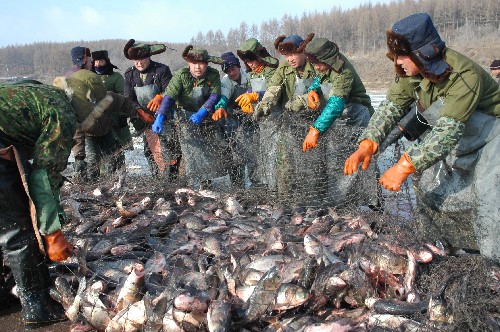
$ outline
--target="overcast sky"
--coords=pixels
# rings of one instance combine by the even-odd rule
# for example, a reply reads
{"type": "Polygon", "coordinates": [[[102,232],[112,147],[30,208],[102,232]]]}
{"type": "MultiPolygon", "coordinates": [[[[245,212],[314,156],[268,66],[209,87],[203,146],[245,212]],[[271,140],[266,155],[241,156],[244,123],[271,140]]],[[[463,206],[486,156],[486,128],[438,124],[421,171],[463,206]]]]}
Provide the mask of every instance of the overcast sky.
{"type": "Polygon", "coordinates": [[[35,42],[52,42],[89,41],[105,39],[128,39],[133,38],[139,41],[153,41],[186,43],[200,31],[204,33],[210,30],[214,31],[221,30],[225,36],[230,28],[238,28],[243,20],[250,26],[255,23],[259,28],[261,23],[272,18],[281,19],[285,13],[294,16],[303,13],[329,11],[334,6],[344,9],[355,8],[363,4],[389,3],[389,0],[220,0],[213,1],[191,0],[139,0],[135,1],[123,0],[78,1],[70,0],[9,0],[2,2],[0,13],[0,25],[1,31],[0,46],[29,44],[35,42]]]}

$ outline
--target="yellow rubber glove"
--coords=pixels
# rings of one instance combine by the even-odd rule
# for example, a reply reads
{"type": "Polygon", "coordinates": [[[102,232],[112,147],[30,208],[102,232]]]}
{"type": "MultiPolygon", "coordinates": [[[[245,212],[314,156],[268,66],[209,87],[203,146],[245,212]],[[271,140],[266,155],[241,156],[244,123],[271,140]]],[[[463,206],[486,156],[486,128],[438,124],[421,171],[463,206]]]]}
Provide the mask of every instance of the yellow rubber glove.
{"type": "Polygon", "coordinates": [[[158,94],[150,101],[149,102],[147,106],[148,109],[154,112],[156,112],[160,106],[163,96],[159,94],[158,94]]]}
{"type": "Polygon", "coordinates": [[[222,117],[227,118],[227,112],[222,108],[218,108],[212,115],[212,119],[213,121],[217,121],[221,119],[222,117]]]}
{"type": "Polygon", "coordinates": [[[416,172],[416,169],[413,165],[407,153],[405,152],[397,163],[386,171],[379,180],[379,183],[385,188],[392,191],[398,191],[403,183],[407,178],[410,175],[416,172]]]}
{"type": "Polygon", "coordinates": [[[248,93],[245,93],[241,95],[235,100],[241,108],[250,104],[253,102],[254,102],[258,101],[259,97],[259,94],[256,92],[252,92],[248,93]]]}
{"type": "Polygon", "coordinates": [[[304,140],[303,145],[303,151],[305,152],[310,149],[315,148],[316,148],[320,133],[317,129],[311,126],[309,132],[304,140]]]}
{"type": "Polygon", "coordinates": [[[363,162],[362,169],[365,170],[369,167],[371,160],[372,156],[377,152],[378,148],[378,144],[375,142],[368,139],[365,139],[360,142],[358,149],[346,160],[344,167],[344,174],[351,175],[358,170],[359,163],[363,162]]]}
{"type": "Polygon", "coordinates": [[[320,104],[320,99],[318,93],[314,90],[312,90],[308,92],[308,104],[309,108],[314,109],[318,109],[320,104]]]}

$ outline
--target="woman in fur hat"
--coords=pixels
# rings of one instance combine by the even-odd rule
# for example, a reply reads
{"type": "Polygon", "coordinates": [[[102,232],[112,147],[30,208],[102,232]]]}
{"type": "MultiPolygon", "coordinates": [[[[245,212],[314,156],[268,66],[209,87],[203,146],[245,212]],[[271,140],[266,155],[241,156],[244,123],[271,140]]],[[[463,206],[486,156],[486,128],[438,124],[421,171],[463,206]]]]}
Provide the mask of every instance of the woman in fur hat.
{"type": "Polygon", "coordinates": [[[426,240],[442,240],[451,247],[479,249],[485,256],[500,260],[500,244],[497,237],[500,232],[500,184],[498,152],[500,148],[500,87],[480,65],[456,51],[447,47],[439,35],[429,15],[425,13],[418,13],[407,17],[395,23],[387,32],[388,56],[394,63],[397,76],[389,88],[386,99],[380,105],[372,117],[367,128],[359,139],[359,148],[345,162],[344,172],[350,175],[357,171],[360,162],[364,171],[393,127],[398,126],[398,121],[410,111],[410,105],[416,103],[418,121],[427,123],[428,129],[420,137],[407,147],[400,160],[385,172],[379,180],[380,184],[390,191],[398,191],[409,175],[417,174],[415,189],[417,196],[417,224],[426,240]]]}
{"type": "MultiPolygon", "coordinates": [[[[121,117],[117,115],[113,115],[112,122],[112,131],[113,135],[120,145],[120,150],[114,153],[106,164],[106,172],[114,173],[119,170],[122,175],[125,171],[125,149],[132,144],[132,138],[127,119],[127,117],[121,117]]],[[[122,75],[114,70],[119,68],[111,63],[107,50],[100,50],[92,52],[93,71],[101,78],[106,87],[107,91],[111,91],[123,95],[124,93],[124,79],[122,75]]]]}

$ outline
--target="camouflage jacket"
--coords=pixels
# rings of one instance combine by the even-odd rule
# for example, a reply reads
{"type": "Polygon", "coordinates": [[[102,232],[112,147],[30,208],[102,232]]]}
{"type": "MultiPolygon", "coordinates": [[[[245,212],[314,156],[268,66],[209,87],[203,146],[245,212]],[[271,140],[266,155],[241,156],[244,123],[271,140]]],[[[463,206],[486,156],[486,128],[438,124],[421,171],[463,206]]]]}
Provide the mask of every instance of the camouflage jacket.
{"type": "MultiPolygon", "coordinates": [[[[256,73],[252,71],[248,72],[249,78],[248,87],[251,92],[251,90],[250,79],[264,77],[266,81],[266,82],[270,82],[272,77],[274,74],[277,68],[272,67],[267,65],[265,65],[262,70],[258,73],[256,73]]],[[[273,58],[267,57],[266,60],[269,61],[275,60],[273,58]]]]}
{"type": "Polygon", "coordinates": [[[313,79],[316,75],[314,68],[307,60],[303,70],[299,71],[290,66],[287,62],[283,62],[276,70],[267,85],[266,91],[261,101],[258,106],[260,108],[266,108],[271,109],[278,105],[279,105],[284,109],[287,102],[294,96],[296,79],[297,76],[303,79],[313,79]]]}
{"type": "Polygon", "coordinates": [[[438,83],[433,83],[419,76],[397,78],[391,85],[387,93],[387,99],[382,102],[370,120],[368,127],[361,136],[360,140],[367,138],[381,144],[400,119],[410,110],[410,105],[417,101],[422,109],[426,109],[437,100],[441,99],[444,104],[441,110],[440,117],[430,132],[419,142],[414,143],[409,146],[407,152],[417,171],[423,171],[448,155],[457,144],[462,134],[466,122],[474,111],[483,112],[500,118],[500,87],[488,73],[480,66],[465,56],[449,48],[444,51],[444,59],[452,68],[452,72],[448,78],[438,83]]]}
{"type": "Polygon", "coordinates": [[[20,84],[0,84],[0,137],[7,145],[12,144],[18,148],[27,160],[33,159],[33,170],[43,169],[47,171],[50,184],[54,192],[58,192],[62,182],[61,172],[67,168],[67,161],[71,151],[76,125],[76,117],[67,97],[63,91],[53,86],[38,84],[18,83],[20,84]]]}
{"type": "Polygon", "coordinates": [[[339,57],[342,61],[339,63],[339,67],[334,67],[326,72],[324,73],[318,72],[317,75],[320,79],[320,83],[323,84],[327,83],[331,85],[328,97],[333,96],[337,96],[343,98],[346,104],[349,103],[357,103],[369,107],[371,115],[374,111],[371,105],[371,100],[367,93],[364,85],[352,64],[348,60],[343,54],[339,53],[339,57]]]}
{"type": "MultiPolygon", "coordinates": [[[[194,87],[198,87],[207,88],[203,95],[206,100],[209,95],[213,93],[220,96],[221,92],[221,83],[219,71],[211,67],[208,67],[204,78],[197,79],[192,76],[188,67],[184,67],[177,71],[168,85],[165,91],[164,95],[168,96],[175,100],[178,108],[183,109],[187,111],[196,112],[201,105],[195,105],[192,101],[192,95],[194,87]]],[[[213,112],[213,110],[208,110],[209,112],[213,112]]]]}

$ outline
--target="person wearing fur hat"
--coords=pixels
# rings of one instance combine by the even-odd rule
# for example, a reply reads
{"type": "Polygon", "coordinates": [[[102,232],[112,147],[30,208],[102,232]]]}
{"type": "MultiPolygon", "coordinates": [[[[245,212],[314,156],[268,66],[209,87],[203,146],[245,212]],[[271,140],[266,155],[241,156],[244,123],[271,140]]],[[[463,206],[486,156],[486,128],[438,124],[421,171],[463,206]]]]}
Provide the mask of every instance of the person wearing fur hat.
{"type": "Polygon", "coordinates": [[[495,60],[494,59],[490,65],[490,70],[493,76],[497,81],[499,84],[500,82],[500,60],[498,59],[495,60]]]}
{"type": "MultiPolygon", "coordinates": [[[[88,175],[87,162],[84,160],[87,159],[86,142],[85,134],[77,129],[74,137],[75,143],[72,149],[72,152],[75,160],[73,164],[74,176],[74,180],[82,180],[87,179],[88,175]]],[[[81,46],[77,46],[71,49],[72,67],[63,76],[68,77],[76,72],[83,69],[90,70],[92,69],[91,53],[89,48],[81,46]]]]}
{"type": "Polygon", "coordinates": [[[240,116],[235,112],[239,105],[235,102],[239,97],[247,91],[249,80],[246,71],[242,69],[239,59],[231,52],[226,52],[221,55],[222,62],[221,69],[225,74],[221,80],[221,95],[219,100],[212,115],[212,120],[217,121],[227,145],[228,154],[231,156],[227,166],[229,177],[232,184],[237,187],[242,187],[244,183],[244,165],[239,157],[242,153],[243,145],[237,143],[244,143],[239,141],[239,135],[237,135],[237,131],[241,126],[240,116]]]}
{"type": "MultiPolygon", "coordinates": [[[[135,105],[140,105],[145,111],[150,113],[154,122],[154,115],[158,108],[161,102],[163,97],[162,93],[166,88],[172,77],[172,73],[168,65],[151,60],[151,56],[163,53],[166,49],[165,44],[157,44],[137,43],[134,39],[130,39],[126,44],[123,51],[126,58],[133,61],[133,66],[127,69],[125,73],[125,96],[129,98],[135,105]]],[[[177,133],[175,126],[169,125],[165,130],[158,134],[154,133],[149,127],[150,124],[136,119],[133,123],[135,130],[143,133],[144,151],[151,173],[154,177],[165,180],[174,180],[178,175],[179,167],[181,156],[177,133]]]]}
{"type": "MultiPolygon", "coordinates": [[[[111,91],[120,94],[124,95],[124,77],[119,73],[113,70],[119,68],[111,63],[107,50],[100,50],[92,52],[93,71],[101,78],[106,87],[107,91],[111,91]]],[[[113,135],[120,145],[120,149],[113,154],[110,161],[106,165],[106,171],[112,173],[118,170],[123,174],[125,171],[125,154],[124,149],[132,144],[132,138],[127,119],[127,117],[121,117],[117,114],[113,114],[112,125],[112,131],[113,135]]]]}
{"type": "Polygon", "coordinates": [[[265,47],[264,48],[256,38],[250,38],[243,42],[239,49],[237,51],[238,56],[245,64],[246,72],[250,74],[250,78],[248,90],[245,94],[241,95],[236,101],[244,113],[248,114],[252,114],[254,109],[252,103],[255,103],[262,99],[266,89],[266,84],[271,78],[279,64],[278,60],[270,55],[265,47]]]}
{"type": "Polygon", "coordinates": [[[304,141],[303,146],[304,152],[317,146],[320,135],[324,134],[337,118],[345,114],[346,124],[365,127],[368,123],[370,116],[374,111],[371,105],[371,100],[366,91],[365,87],[355,69],[346,57],[339,50],[338,46],[333,42],[325,38],[316,38],[307,44],[305,50],[306,57],[313,65],[317,74],[313,83],[308,90],[308,100],[314,98],[313,102],[309,102],[309,107],[315,109],[321,106],[315,103],[322,97],[324,107],[322,107],[321,113],[316,119],[304,141]],[[309,95],[314,95],[310,98],[309,95]]]}
{"type": "Polygon", "coordinates": [[[282,63],[276,70],[268,84],[266,91],[258,105],[253,115],[256,120],[261,116],[267,116],[276,105],[283,110],[298,111],[307,109],[307,90],[312,82],[315,75],[315,71],[312,65],[308,62],[304,52],[304,48],[313,38],[314,34],[310,33],[305,40],[301,37],[297,35],[281,36],[277,37],[274,43],[276,51],[281,54],[286,58],[286,62],[282,63]]]}
{"type": "Polygon", "coordinates": [[[162,132],[165,119],[172,116],[175,107],[177,107],[176,116],[181,127],[179,136],[181,148],[189,184],[194,185],[211,179],[211,172],[215,169],[197,169],[197,165],[201,165],[201,160],[206,160],[215,156],[214,152],[206,148],[216,142],[213,123],[209,121],[214,113],[214,108],[220,97],[221,89],[221,83],[219,71],[211,67],[208,63],[223,64],[222,58],[211,56],[203,49],[196,49],[191,45],[187,45],[182,54],[183,58],[189,65],[177,71],[164,92],[162,101],[156,113],[156,118],[151,129],[157,133],[162,132]]]}
{"type": "Polygon", "coordinates": [[[425,240],[440,240],[451,247],[479,249],[481,254],[496,260],[500,260],[500,244],[497,237],[500,232],[499,196],[500,192],[500,178],[498,174],[498,151],[500,147],[500,87],[482,67],[467,57],[446,46],[427,13],[417,13],[397,21],[387,32],[388,56],[394,63],[397,76],[389,88],[386,98],[377,109],[359,140],[359,148],[345,162],[344,171],[347,175],[357,172],[360,162],[364,171],[369,165],[371,160],[390,132],[404,115],[412,111],[421,123],[425,122],[427,129],[418,139],[408,145],[400,160],[383,174],[378,182],[388,190],[397,191],[410,175],[419,174],[413,178],[417,200],[416,215],[417,227],[425,240]],[[416,110],[409,107],[416,102],[416,110]]]}

